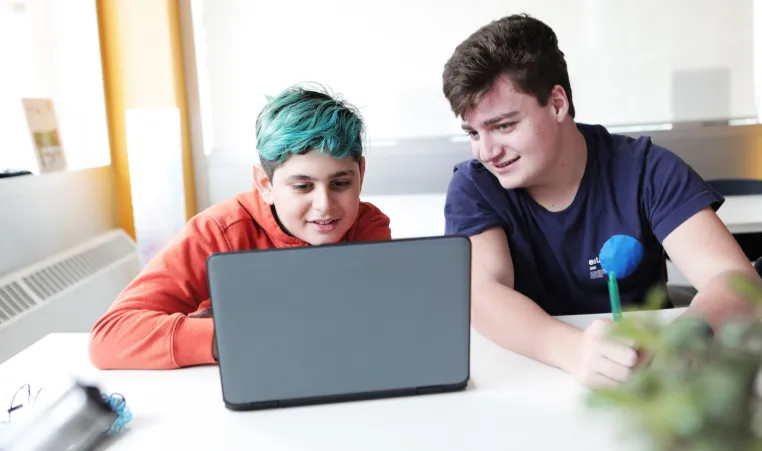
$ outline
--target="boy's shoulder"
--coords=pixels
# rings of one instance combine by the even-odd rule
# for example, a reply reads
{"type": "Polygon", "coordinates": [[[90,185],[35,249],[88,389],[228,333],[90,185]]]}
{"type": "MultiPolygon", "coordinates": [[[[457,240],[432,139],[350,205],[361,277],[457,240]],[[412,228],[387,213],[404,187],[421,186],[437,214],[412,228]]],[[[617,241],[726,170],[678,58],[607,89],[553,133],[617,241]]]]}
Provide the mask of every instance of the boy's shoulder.
{"type": "Polygon", "coordinates": [[[480,161],[474,158],[464,160],[457,163],[453,166],[453,174],[459,174],[469,179],[473,179],[474,175],[483,173],[488,171],[480,161]]]}
{"type": "Polygon", "coordinates": [[[484,166],[482,162],[475,158],[471,158],[457,163],[453,166],[450,184],[450,189],[462,189],[466,185],[474,185],[483,187],[494,185],[499,189],[499,183],[496,177],[484,166]]]}
{"type": "Polygon", "coordinates": [[[361,200],[355,222],[347,233],[345,239],[349,241],[379,241],[391,239],[390,218],[372,203],[361,200]]]}
{"type": "Polygon", "coordinates": [[[188,226],[189,233],[208,237],[216,236],[218,240],[224,240],[231,250],[243,250],[276,247],[290,244],[291,237],[280,231],[277,221],[272,214],[268,206],[261,198],[256,190],[240,193],[230,198],[210,206],[197,214],[189,221],[188,226]]]}
{"type": "Polygon", "coordinates": [[[360,201],[358,213],[358,222],[364,221],[377,220],[383,220],[385,219],[388,223],[389,219],[388,216],[378,207],[374,204],[370,202],[366,201],[360,201]]]}
{"type": "Polygon", "coordinates": [[[251,192],[245,192],[236,195],[233,197],[212,205],[197,214],[194,220],[202,222],[213,222],[217,224],[222,231],[226,231],[232,226],[245,221],[251,222],[252,218],[256,218],[259,205],[256,201],[256,196],[251,192]]]}
{"type": "Polygon", "coordinates": [[[608,158],[625,162],[644,161],[649,158],[655,157],[657,158],[665,154],[671,154],[671,151],[654,143],[650,135],[640,135],[636,136],[617,133],[613,133],[602,125],[594,124],[576,123],[577,128],[584,137],[589,149],[596,153],[601,157],[608,158]]]}

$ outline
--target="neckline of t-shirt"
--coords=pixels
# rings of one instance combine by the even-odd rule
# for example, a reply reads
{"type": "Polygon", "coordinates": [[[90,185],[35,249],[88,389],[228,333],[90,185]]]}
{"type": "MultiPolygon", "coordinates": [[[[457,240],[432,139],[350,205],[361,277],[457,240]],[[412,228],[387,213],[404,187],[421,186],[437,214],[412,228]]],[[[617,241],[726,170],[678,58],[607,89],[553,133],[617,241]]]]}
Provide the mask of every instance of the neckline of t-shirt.
{"type": "Polygon", "coordinates": [[[557,211],[551,211],[540,204],[524,189],[521,189],[525,197],[544,214],[555,217],[562,216],[577,209],[578,205],[584,201],[588,194],[589,190],[589,180],[595,158],[593,154],[597,147],[590,143],[596,138],[587,134],[586,124],[575,124],[585,140],[586,148],[586,160],[585,169],[577,191],[571,203],[564,209],[557,211]]]}

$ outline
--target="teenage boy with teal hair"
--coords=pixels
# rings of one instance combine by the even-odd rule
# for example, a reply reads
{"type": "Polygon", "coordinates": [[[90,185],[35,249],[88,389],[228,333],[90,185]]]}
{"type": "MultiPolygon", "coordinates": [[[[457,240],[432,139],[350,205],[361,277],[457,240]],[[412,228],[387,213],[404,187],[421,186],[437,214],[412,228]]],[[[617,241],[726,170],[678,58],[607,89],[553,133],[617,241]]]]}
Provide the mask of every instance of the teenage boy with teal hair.
{"type": "Polygon", "coordinates": [[[359,199],[365,168],[363,152],[364,124],[359,114],[351,105],[332,96],[324,90],[297,86],[288,89],[268,101],[256,120],[256,139],[261,165],[254,168],[254,189],[211,207],[192,218],[174,240],[153,259],[132,283],[121,293],[108,311],[92,328],[89,344],[89,355],[93,364],[100,369],[169,369],[216,362],[213,341],[213,328],[205,263],[211,253],[318,245],[341,242],[391,240],[389,218],[374,206],[359,199]]]}

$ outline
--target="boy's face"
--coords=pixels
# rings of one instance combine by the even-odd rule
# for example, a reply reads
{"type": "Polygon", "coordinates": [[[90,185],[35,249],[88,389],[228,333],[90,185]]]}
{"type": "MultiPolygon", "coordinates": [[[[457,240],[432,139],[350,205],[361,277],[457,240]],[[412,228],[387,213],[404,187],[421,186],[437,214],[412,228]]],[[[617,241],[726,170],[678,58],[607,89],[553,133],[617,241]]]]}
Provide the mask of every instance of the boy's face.
{"type": "Polygon", "coordinates": [[[256,182],[265,201],[274,207],[279,221],[287,233],[312,245],[329,244],[339,242],[353,224],[357,216],[359,207],[359,198],[365,167],[363,158],[359,165],[351,156],[340,160],[322,152],[309,152],[303,155],[292,155],[279,167],[275,170],[271,181],[262,168],[257,167],[255,174],[256,182]]]}
{"type": "Polygon", "coordinates": [[[562,88],[556,87],[551,95],[551,99],[545,107],[540,106],[535,98],[518,90],[507,77],[500,77],[495,82],[492,88],[475,107],[464,114],[462,127],[471,137],[471,144],[474,157],[481,161],[490,172],[496,176],[502,186],[507,189],[526,187],[539,183],[546,183],[545,177],[559,151],[560,145],[560,123],[568,113],[568,102],[563,104],[566,98],[562,88]]]}

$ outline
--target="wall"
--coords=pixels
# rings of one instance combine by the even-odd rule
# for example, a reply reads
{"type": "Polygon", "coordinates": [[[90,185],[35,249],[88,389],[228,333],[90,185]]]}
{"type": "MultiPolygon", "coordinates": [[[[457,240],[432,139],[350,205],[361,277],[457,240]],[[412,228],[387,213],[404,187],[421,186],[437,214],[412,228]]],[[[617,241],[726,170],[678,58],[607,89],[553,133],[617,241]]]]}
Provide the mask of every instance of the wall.
{"type": "MultiPolygon", "coordinates": [[[[529,12],[554,27],[568,62],[578,121],[614,125],[698,122],[761,116],[755,97],[762,95],[762,71],[753,69],[762,59],[762,30],[761,1],[738,0],[729,9],[721,0],[623,1],[584,0],[533,2],[526,0],[478,0],[470,1],[391,0],[383,4],[337,0],[266,5],[245,0],[186,0],[185,45],[191,82],[189,96],[194,124],[194,159],[199,162],[196,177],[200,210],[251,186],[251,165],[256,162],[253,123],[266,97],[294,82],[321,81],[359,107],[367,122],[370,145],[365,195],[444,191],[454,162],[470,157],[468,144],[457,139],[463,135],[441,92],[441,68],[458,43],[485,23],[511,13],[529,12]],[[299,8],[298,18],[289,12],[299,8]]],[[[646,132],[678,153],[707,178],[749,175],[762,177],[756,170],[760,151],[753,147],[759,129],[715,127],[698,129],[646,132]]]]}
{"type": "Polygon", "coordinates": [[[369,139],[376,141],[462,134],[441,92],[442,67],[458,43],[482,25],[510,13],[529,12],[555,29],[568,63],[579,121],[611,125],[674,122],[756,116],[754,69],[754,1],[734,0],[732,9],[720,0],[630,0],[613,2],[600,0],[551,0],[537,3],[527,0],[391,0],[387,2],[359,2],[348,0],[277,2],[262,3],[245,0],[197,0],[192,2],[197,11],[194,26],[201,97],[208,97],[206,129],[213,149],[253,149],[253,123],[268,94],[273,95],[290,84],[305,81],[322,82],[360,108],[368,123],[369,139]]]}
{"type": "MultiPolygon", "coordinates": [[[[445,191],[455,163],[472,157],[468,142],[455,142],[448,138],[420,138],[416,139],[398,140],[394,146],[380,146],[372,148],[367,157],[367,166],[363,194],[369,196],[392,194],[437,193],[445,191]]],[[[655,143],[665,146],[681,157],[706,179],[733,177],[746,177],[762,179],[762,125],[729,126],[713,125],[681,129],[635,133],[626,133],[632,136],[650,135],[655,143]]],[[[253,152],[228,151],[213,153],[208,159],[210,202],[219,202],[239,192],[251,189],[253,185],[251,167],[257,158],[253,152]]]]}
{"type": "Polygon", "coordinates": [[[109,166],[90,169],[4,179],[0,179],[0,266],[0,278],[5,275],[117,227],[113,172],[109,166]]]}

